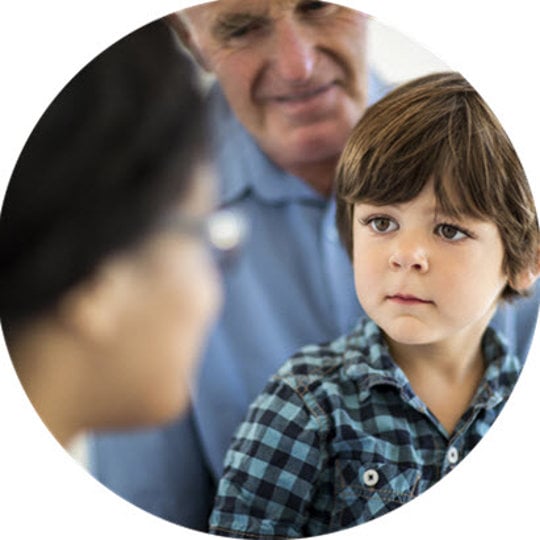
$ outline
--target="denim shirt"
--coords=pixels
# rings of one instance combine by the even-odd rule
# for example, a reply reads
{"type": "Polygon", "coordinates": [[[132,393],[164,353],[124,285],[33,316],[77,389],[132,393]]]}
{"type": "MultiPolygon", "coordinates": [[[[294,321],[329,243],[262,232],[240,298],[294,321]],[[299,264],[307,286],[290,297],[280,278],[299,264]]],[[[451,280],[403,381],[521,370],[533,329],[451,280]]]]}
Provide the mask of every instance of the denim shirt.
{"type": "Polygon", "coordinates": [[[224,475],[220,483],[211,522],[211,533],[227,536],[257,538],[288,538],[321,535],[366,522],[400,506],[425,491],[457,465],[485,434],[496,418],[513,388],[522,366],[515,356],[508,353],[506,343],[489,327],[484,334],[482,346],[486,369],[472,401],[453,432],[449,433],[414,392],[405,374],[392,359],[378,327],[370,319],[364,319],[352,333],[327,344],[305,347],[281,368],[250,408],[247,419],[239,428],[226,458],[224,475]]]}

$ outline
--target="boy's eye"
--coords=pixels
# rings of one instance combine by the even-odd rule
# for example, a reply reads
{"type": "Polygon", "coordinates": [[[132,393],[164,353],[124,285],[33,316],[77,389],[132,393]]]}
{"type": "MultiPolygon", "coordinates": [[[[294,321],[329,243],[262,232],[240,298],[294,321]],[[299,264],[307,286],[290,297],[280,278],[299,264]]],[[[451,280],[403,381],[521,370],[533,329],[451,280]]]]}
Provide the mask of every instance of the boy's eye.
{"type": "Polygon", "coordinates": [[[439,224],[435,229],[436,234],[437,234],[442,238],[446,240],[457,241],[461,240],[470,236],[466,232],[455,226],[448,224],[439,224]]]}
{"type": "Polygon", "coordinates": [[[378,233],[387,233],[395,231],[398,227],[396,222],[392,219],[388,217],[374,217],[369,219],[366,224],[369,225],[372,230],[378,233]]]}

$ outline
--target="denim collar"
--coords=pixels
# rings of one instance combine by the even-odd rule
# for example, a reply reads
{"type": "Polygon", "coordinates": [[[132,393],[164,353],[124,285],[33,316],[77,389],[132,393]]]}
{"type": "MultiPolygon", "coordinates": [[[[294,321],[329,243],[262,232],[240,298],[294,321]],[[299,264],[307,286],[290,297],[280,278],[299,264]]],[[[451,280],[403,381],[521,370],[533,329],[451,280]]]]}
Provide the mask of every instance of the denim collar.
{"type": "MultiPolygon", "coordinates": [[[[279,204],[297,201],[322,207],[329,201],[317,192],[308,184],[299,178],[285,172],[269,159],[238,120],[230,108],[218,83],[214,82],[211,86],[208,93],[209,118],[213,119],[214,123],[209,131],[212,135],[211,144],[221,179],[220,201],[222,205],[228,205],[245,196],[252,195],[269,204],[279,204]],[[238,155],[238,159],[231,159],[231,155],[238,155]]],[[[368,105],[374,103],[390,90],[391,86],[380,78],[371,68],[368,72],[368,105]]]]}
{"type": "Polygon", "coordinates": [[[212,150],[217,161],[218,171],[221,177],[220,188],[221,186],[220,201],[222,205],[228,205],[243,197],[251,195],[270,204],[278,204],[297,201],[309,202],[323,207],[328,201],[305,182],[298,178],[285,172],[272,162],[261,150],[253,138],[242,125],[231,110],[219,86],[215,84],[209,91],[208,101],[211,112],[210,117],[219,119],[212,128],[213,137],[211,141],[212,150]],[[233,160],[229,157],[236,154],[238,159],[233,160]]]}

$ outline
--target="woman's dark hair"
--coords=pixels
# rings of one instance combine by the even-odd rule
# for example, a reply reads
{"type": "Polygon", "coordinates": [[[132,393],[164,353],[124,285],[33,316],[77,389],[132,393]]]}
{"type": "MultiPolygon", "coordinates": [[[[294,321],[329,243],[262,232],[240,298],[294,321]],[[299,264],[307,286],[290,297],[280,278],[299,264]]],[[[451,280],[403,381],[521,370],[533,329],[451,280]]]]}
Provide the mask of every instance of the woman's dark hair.
{"type": "Polygon", "coordinates": [[[105,258],[118,251],[134,247],[150,234],[163,215],[190,190],[194,165],[203,157],[203,104],[192,63],[180,49],[169,27],[162,21],[156,21],[134,32],[105,50],[74,77],[50,105],[32,132],[18,160],[7,190],[0,218],[0,316],[3,324],[23,321],[52,307],[67,290],[91,275],[105,258]]]}

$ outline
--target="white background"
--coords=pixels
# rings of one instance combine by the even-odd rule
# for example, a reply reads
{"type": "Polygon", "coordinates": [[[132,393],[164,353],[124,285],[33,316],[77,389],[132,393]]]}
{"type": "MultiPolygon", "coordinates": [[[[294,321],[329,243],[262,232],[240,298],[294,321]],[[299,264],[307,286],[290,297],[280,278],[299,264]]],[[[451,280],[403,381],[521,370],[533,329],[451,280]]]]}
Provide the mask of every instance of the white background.
{"type": "MultiPolygon", "coordinates": [[[[537,520],[540,478],[538,443],[540,374],[538,362],[539,340],[537,335],[528,361],[514,393],[500,418],[474,452],[451,474],[424,495],[384,517],[347,532],[337,533],[337,538],[388,539],[475,538],[539,538],[540,526],[537,520]]],[[[0,345],[0,537],[14,540],[38,537],[64,539],[117,538],[154,538],[205,537],[145,514],[103,488],[63,451],[41,423],[19,385],[2,341],[0,345]]],[[[422,44],[453,68],[460,70],[484,96],[502,122],[518,150],[538,201],[539,179],[538,138],[532,128],[540,125],[536,78],[540,40],[533,2],[516,0],[511,3],[456,0],[443,2],[364,0],[356,2],[343,2],[368,12],[422,44]]],[[[2,194],[23,144],[42,112],[62,87],[84,65],[107,46],[148,21],[187,4],[178,0],[122,0],[83,2],[52,0],[20,0],[2,3],[0,10],[0,189],[2,194]]],[[[412,64],[406,47],[400,39],[376,59],[397,81],[409,76],[412,64]],[[392,55],[398,63],[392,67],[392,55]]],[[[416,49],[420,70],[433,61],[435,70],[440,64],[416,49]]]]}

